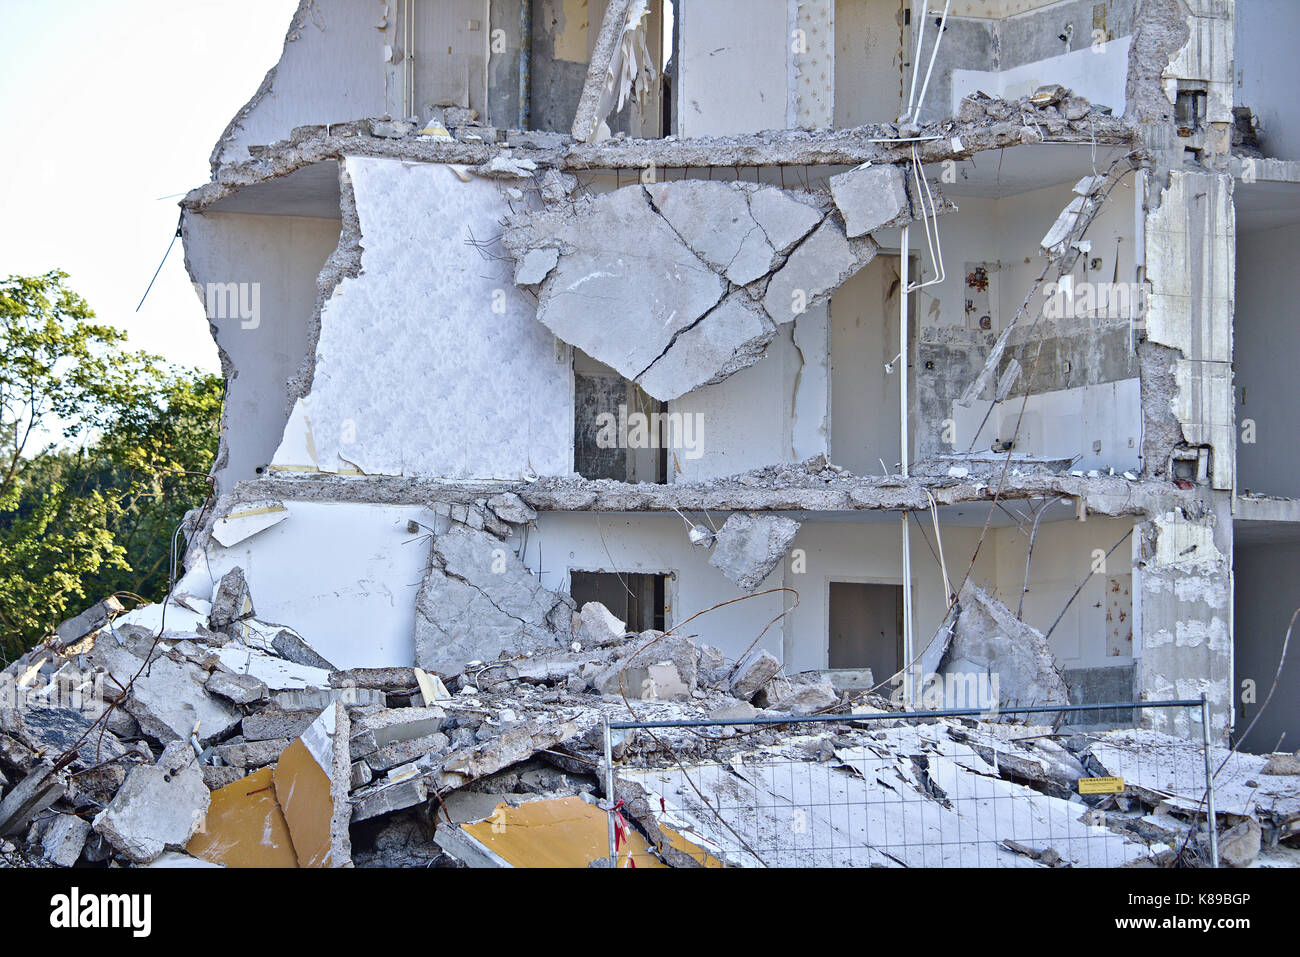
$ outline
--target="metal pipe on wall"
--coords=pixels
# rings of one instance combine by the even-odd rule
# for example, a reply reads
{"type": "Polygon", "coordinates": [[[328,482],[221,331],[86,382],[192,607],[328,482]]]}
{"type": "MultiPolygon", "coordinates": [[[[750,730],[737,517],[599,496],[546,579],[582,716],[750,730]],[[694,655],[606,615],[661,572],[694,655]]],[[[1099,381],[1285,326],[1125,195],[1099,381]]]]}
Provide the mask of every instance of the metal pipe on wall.
{"type": "MultiPolygon", "coordinates": [[[[909,457],[908,320],[910,293],[909,288],[909,227],[901,227],[900,257],[900,468],[903,479],[909,477],[909,457]]],[[[902,516],[903,614],[904,706],[912,707],[914,696],[913,636],[909,514],[905,509],[902,516]]]]}

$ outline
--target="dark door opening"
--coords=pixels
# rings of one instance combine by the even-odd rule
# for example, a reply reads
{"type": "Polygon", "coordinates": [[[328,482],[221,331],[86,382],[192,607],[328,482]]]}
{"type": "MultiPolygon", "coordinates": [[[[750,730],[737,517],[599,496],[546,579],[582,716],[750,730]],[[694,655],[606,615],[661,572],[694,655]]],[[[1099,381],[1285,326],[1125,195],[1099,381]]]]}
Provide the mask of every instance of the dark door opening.
{"type": "Polygon", "coordinates": [[[579,610],[589,601],[600,602],[616,616],[624,620],[629,630],[639,632],[651,629],[666,630],[666,574],[571,571],[570,592],[579,610]]]}
{"type": "Polygon", "coordinates": [[[902,663],[902,585],[847,582],[831,582],[829,608],[829,645],[828,668],[833,669],[855,669],[870,668],[875,682],[882,682],[901,669],[902,663]]]}

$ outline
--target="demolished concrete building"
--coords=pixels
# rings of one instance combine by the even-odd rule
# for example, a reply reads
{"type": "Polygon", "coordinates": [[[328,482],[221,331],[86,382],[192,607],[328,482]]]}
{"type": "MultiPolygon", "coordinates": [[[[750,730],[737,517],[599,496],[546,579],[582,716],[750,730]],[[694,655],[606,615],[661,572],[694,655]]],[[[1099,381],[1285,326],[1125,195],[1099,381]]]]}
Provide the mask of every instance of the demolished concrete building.
{"type": "MultiPolygon", "coordinates": [[[[216,144],[211,179],[182,202],[186,264],[205,307],[228,381],[213,501],[195,514],[174,603],[241,647],[215,651],[228,670],[314,689],[353,669],[413,669],[474,693],[486,671],[608,697],[688,700],[708,667],[746,703],[836,702],[840,693],[874,690],[914,707],[931,673],[982,671],[996,702],[1087,704],[1205,697],[1215,744],[1246,728],[1273,680],[1288,616],[1300,570],[1300,468],[1281,416],[1295,387],[1280,367],[1286,250],[1300,239],[1300,130],[1283,105],[1293,59],[1275,47],[1300,10],[1262,0],[684,0],[303,0],[290,26],[281,59],[216,144]],[[600,642],[651,632],[670,636],[644,660],[587,658],[600,642]]],[[[200,746],[219,746],[262,691],[217,677],[202,717],[140,706],[131,715],[165,744],[200,718],[200,746]]],[[[405,748],[353,778],[354,821],[419,803],[474,761],[371,785],[420,749],[405,748]]],[[[1084,731],[1137,721],[1147,732],[1200,741],[1200,711],[1076,715],[1084,731]]],[[[1246,750],[1270,752],[1297,723],[1294,663],[1246,750]]],[[[518,746],[519,760],[573,737],[558,714],[518,746]]],[[[241,742],[295,739],[307,718],[250,734],[245,714],[241,742]]],[[[401,741],[446,736],[445,722],[401,741]]]]}

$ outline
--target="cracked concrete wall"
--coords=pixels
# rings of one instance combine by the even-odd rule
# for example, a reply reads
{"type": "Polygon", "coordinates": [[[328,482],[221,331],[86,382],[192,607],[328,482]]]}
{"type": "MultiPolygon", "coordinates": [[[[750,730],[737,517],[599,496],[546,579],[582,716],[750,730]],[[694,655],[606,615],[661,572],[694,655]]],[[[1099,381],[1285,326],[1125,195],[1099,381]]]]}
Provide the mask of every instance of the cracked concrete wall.
{"type": "Polygon", "coordinates": [[[225,129],[212,154],[214,173],[219,165],[247,160],[250,146],[265,145],[286,138],[294,127],[323,122],[342,122],[380,115],[388,111],[384,67],[384,47],[394,41],[378,25],[396,18],[383,14],[389,3],[358,3],[353,0],[301,0],[289,27],[279,62],[269,70],[259,89],[225,129]],[[331,65],[329,70],[320,69],[323,62],[331,65]]]}
{"type": "Polygon", "coordinates": [[[361,274],[342,279],[324,305],[311,390],[297,402],[272,465],[275,470],[512,479],[531,469],[542,475],[566,475],[572,471],[572,370],[551,335],[533,319],[533,305],[514,286],[509,262],[475,247],[469,240],[492,240],[508,210],[509,196],[496,182],[475,178],[463,183],[449,166],[350,157],[345,163],[353,185],[361,232],[361,274]]]}
{"type": "MultiPolygon", "coordinates": [[[[1139,525],[1141,554],[1137,578],[1141,653],[1138,674],[1139,695],[1143,700],[1194,699],[1205,693],[1211,706],[1211,739],[1222,740],[1233,719],[1233,576],[1232,567],[1233,532],[1230,504],[1227,497],[1208,492],[1199,508],[1173,508],[1139,525]]],[[[1200,710],[1145,710],[1140,719],[1143,725],[1178,736],[1200,738],[1200,710]]]]}
{"type": "Polygon", "coordinates": [[[217,494],[227,491],[235,482],[254,477],[271,461],[287,421],[290,400],[287,383],[313,351],[312,315],[315,308],[317,275],[340,239],[339,220],[293,216],[209,212],[184,215],[186,260],[192,280],[202,287],[210,327],[222,358],[227,390],[223,407],[221,448],[214,472],[217,494]],[[218,294],[209,310],[206,293],[209,284],[256,284],[258,310],[248,318],[229,308],[229,300],[218,294]]]}

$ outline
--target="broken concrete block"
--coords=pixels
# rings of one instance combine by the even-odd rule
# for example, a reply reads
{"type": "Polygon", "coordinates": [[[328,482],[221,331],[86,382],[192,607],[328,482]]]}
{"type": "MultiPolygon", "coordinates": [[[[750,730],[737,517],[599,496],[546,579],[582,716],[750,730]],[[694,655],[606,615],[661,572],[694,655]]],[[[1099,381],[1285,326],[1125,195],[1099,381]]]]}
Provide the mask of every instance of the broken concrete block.
{"type": "Polygon", "coordinates": [[[426,737],[441,731],[447,722],[446,712],[440,707],[390,709],[359,717],[352,727],[350,747],[353,758],[363,758],[388,745],[426,737]]]}
{"type": "Polygon", "coordinates": [[[829,216],[792,254],[770,281],[763,302],[764,307],[773,321],[779,324],[791,322],[812,306],[828,300],[834,291],[874,258],[880,247],[869,237],[849,239],[840,225],[829,216]]]}
{"type": "Polygon", "coordinates": [[[912,219],[904,172],[899,166],[885,165],[859,168],[831,177],[829,181],[833,198],[845,221],[846,235],[850,238],[859,237],[881,228],[901,225],[912,219]]]}
{"type": "Polygon", "coordinates": [[[698,323],[682,332],[667,352],[652,363],[638,378],[638,383],[647,393],[663,401],[669,401],[707,385],[717,383],[760,360],[777,332],[775,325],[745,297],[730,295],[698,323]]]}
{"type": "Polygon", "coordinates": [[[214,671],[204,685],[207,691],[237,704],[246,704],[266,700],[269,694],[266,684],[259,679],[251,675],[218,671],[214,671]]]}
{"type": "Polygon", "coordinates": [[[354,796],[351,819],[353,823],[388,814],[409,807],[422,804],[429,799],[429,786],[422,777],[416,776],[406,778],[393,783],[387,781],[379,782],[354,796]]]}
{"type": "Polygon", "coordinates": [[[278,691],[324,688],[328,685],[330,670],[292,662],[240,641],[231,640],[214,652],[222,665],[234,672],[253,676],[264,682],[271,690],[278,691]]]}
{"type": "Polygon", "coordinates": [[[0,803],[0,837],[24,833],[34,816],[52,804],[64,794],[67,783],[66,776],[59,772],[54,772],[52,761],[43,761],[35,766],[26,777],[12,788],[0,803]]]}
{"type": "Polygon", "coordinates": [[[1229,867],[1238,868],[1249,867],[1257,858],[1261,848],[1262,832],[1260,824],[1252,818],[1244,818],[1239,823],[1219,835],[1218,844],[1220,863],[1229,867]]]}
{"type": "Polygon", "coordinates": [[[239,620],[254,617],[254,609],[251,597],[242,568],[236,566],[222,576],[214,592],[209,623],[214,630],[220,630],[239,620]]]}
{"type": "Polygon", "coordinates": [[[627,632],[625,623],[610,612],[606,606],[599,602],[589,601],[573,616],[573,637],[585,649],[602,647],[613,644],[621,643],[627,632]]]}
{"type": "Polygon", "coordinates": [[[65,648],[105,626],[111,618],[123,612],[124,608],[116,597],[111,597],[99,602],[72,618],[66,620],[56,627],[54,640],[50,645],[57,649],[65,648]]]}
{"type": "Polygon", "coordinates": [[[291,742],[289,738],[274,738],[260,741],[243,741],[219,745],[215,748],[217,756],[226,764],[244,769],[254,769],[274,763],[291,742]]]}
{"type": "Polygon", "coordinates": [[[436,764],[440,786],[457,786],[495,772],[530,757],[540,750],[552,748],[578,733],[578,726],[573,722],[555,721],[543,724],[532,723],[507,729],[491,739],[471,749],[455,752],[436,764]]]}
{"type": "Polygon", "coordinates": [[[240,721],[240,713],[233,705],[207,693],[205,685],[209,674],[189,661],[181,663],[155,650],[146,669],[143,660],[112,640],[99,640],[85,658],[91,666],[103,668],[121,687],[131,686],[131,693],[124,706],[146,734],[161,741],[188,740],[197,724],[201,743],[224,735],[240,721]]]}
{"type": "Polygon", "coordinates": [[[268,709],[261,712],[243,717],[241,729],[246,741],[262,741],[280,738],[295,738],[301,735],[318,716],[313,712],[285,712],[274,709],[268,709]]]}
{"type": "Polygon", "coordinates": [[[748,701],[734,700],[714,709],[708,716],[710,720],[735,720],[751,718],[758,714],[758,709],[748,701]]]}
{"type": "MultiPolygon", "coordinates": [[[[955,622],[951,641],[936,670],[939,675],[969,675],[974,681],[987,681],[990,687],[979,691],[982,696],[992,694],[995,679],[999,706],[1068,704],[1068,687],[1055,665],[1051,651],[1041,633],[1018,619],[1010,610],[968,579],[958,598],[955,622]]],[[[954,703],[944,700],[945,707],[987,707],[992,701],[954,703]]],[[[964,681],[944,682],[945,687],[964,686],[964,681]]]]}
{"type": "Polygon", "coordinates": [[[688,638],[648,630],[629,642],[629,650],[639,649],[634,653],[620,658],[599,671],[591,679],[592,686],[601,694],[625,696],[634,700],[688,700],[698,684],[698,650],[688,638]]]}
{"type": "Polygon", "coordinates": [[[800,523],[780,515],[751,513],[733,513],[718,532],[715,546],[709,564],[718,569],[730,580],[746,591],[752,591],[760,585],[782,560],[789,549],[800,527],[800,523]]]}
{"type": "Polygon", "coordinates": [[[692,251],[736,285],[747,285],[770,272],[780,254],[813,229],[822,220],[822,210],[793,198],[793,194],[778,188],[745,183],[692,180],[680,180],[649,185],[645,188],[655,207],[692,251]],[[752,202],[760,196],[762,224],[752,210],[752,202]]]}
{"type": "Polygon", "coordinates": [[[1300,775],[1300,753],[1293,754],[1283,753],[1270,754],[1261,772],[1266,775],[1300,775]]]}
{"type": "Polygon", "coordinates": [[[513,524],[526,524],[536,520],[538,513],[519,496],[512,492],[504,492],[488,498],[486,504],[500,520],[513,524]]]}
{"type": "Polygon", "coordinates": [[[781,663],[765,649],[757,648],[748,653],[736,666],[730,684],[730,692],[732,696],[743,701],[749,701],[774,676],[780,671],[781,663]]]}
{"type": "Polygon", "coordinates": [[[43,858],[58,867],[72,867],[80,857],[91,831],[90,823],[72,814],[60,814],[55,817],[46,830],[42,839],[43,858]]]}
{"type": "Polygon", "coordinates": [[[417,680],[423,705],[427,707],[436,704],[437,702],[449,700],[453,697],[441,679],[435,674],[430,674],[417,667],[414,671],[417,680]]]}
{"type": "Polygon", "coordinates": [[[384,745],[372,753],[365,756],[363,760],[376,774],[385,772],[401,765],[409,763],[429,754],[446,752],[450,745],[450,739],[440,731],[429,735],[384,745]]]}
{"type": "Polygon", "coordinates": [[[182,850],[203,822],[211,797],[189,743],[178,741],[168,745],[155,765],[134,768],[113,800],[94,820],[93,829],[105,838],[118,853],[135,863],[149,863],[167,850],[182,850]]]}
{"type": "Polygon", "coordinates": [[[522,256],[516,266],[514,281],[518,286],[526,286],[537,285],[544,281],[558,263],[559,255],[559,249],[552,247],[544,247],[529,250],[522,256]]]}
{"type": "Polygon", "coordinates": [[[430,564],[416,599],[415,649],[418,667],[447,676],[461,673],[468,661],[492,661],[503,652],[518,653],[542,647],[563,647],[571,640],[573,599],[545,589],[513,552],[488,533],[458,525],[433,540],[430,564]]]}
{"type": "Polygon", "coordinates": [[[818,681],[791,681],[788,687],[781,688],[779,696],[769,696],[768,708],[801,716],[822,712],[834,707],[839,704],[839,696],[829,678],[824,678],[818,681]]]}
{"type": "Polygon", "coordinates": [[[271,645],[276,654],[290,662],[308,667],[334,671],[335,666],[316,652],[299,634],[288,628],[281,628],[272,640],[271,645]]]}

